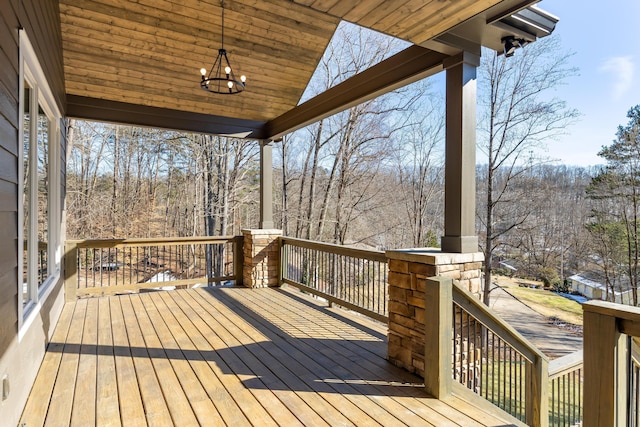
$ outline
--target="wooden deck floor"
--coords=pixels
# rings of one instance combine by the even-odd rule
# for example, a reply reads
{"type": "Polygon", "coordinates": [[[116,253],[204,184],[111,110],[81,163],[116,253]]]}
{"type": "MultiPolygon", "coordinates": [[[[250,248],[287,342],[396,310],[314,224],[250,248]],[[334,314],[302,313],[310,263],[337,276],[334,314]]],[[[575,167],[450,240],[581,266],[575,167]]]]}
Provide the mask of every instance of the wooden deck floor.
{"type": "Polygon", "coordinates": [[[143,293],[134,295],[84,299],[66,305],[24,411],[21,424],[27,427],[80,425],[123,426],[165,425],[190,426],[246,425],[267,426],[409,425],[418,426],[502,426],[510,424],[475,408],[472,404],[454,396],[445,401],[429,398],[421,388],[420,379],[394,367],[386,361],[386,330],[384,326],[339,310],[325,307],[295,291],[270,289],[212,288],[143,293]]]}

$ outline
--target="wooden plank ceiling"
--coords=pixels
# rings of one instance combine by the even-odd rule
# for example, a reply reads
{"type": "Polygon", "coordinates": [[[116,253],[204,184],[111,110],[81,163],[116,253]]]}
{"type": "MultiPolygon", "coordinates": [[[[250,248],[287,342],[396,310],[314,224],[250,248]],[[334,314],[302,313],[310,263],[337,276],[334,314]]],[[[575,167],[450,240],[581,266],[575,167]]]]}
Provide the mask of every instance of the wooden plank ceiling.
{"type": "Polygon", "coordinates": [[[60,7],[66,92],[71,95],[186,112],[264,122],[274,119],[296,106],[341,18],[420,45],[502,1],[498,0],[250,0],[225,0],[225,47],[237,75],[247,75],[247,90],[240,95],[230,96],[213,95],[199,88],[200,68],[210,68],[220,45],[220,0],[60,0],[60,7]]]}

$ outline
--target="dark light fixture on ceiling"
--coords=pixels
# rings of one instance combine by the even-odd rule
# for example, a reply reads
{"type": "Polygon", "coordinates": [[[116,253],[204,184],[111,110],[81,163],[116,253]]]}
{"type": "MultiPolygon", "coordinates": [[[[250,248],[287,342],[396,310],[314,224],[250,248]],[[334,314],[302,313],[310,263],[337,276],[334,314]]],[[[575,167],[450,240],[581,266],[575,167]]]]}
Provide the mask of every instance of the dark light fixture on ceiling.
{"type": "Polygon", "coordinates": [[[222,10],[221,17],[222,26],[221,35],[221,47],[218,51],[218,54],[208,74],[205,68],[201,68],[201,80],[200,84],[201,88],[210,92],[221,94],[236,94],[244,91],[246,83],[246,75],[241,75],[239,80],[236,78],[228,58],[226,49],[224,47],[224,0],[221,3],[222,10]]]}
{"type": "Polygon", "coordinates": [[[526,40],[521,38],[517,38],[513,36],[506,36],[501,39],[502,43],[504,47],[504,53],[505,57],[510,57],[514,55],[516,49],[525,46],[529,42],[526,40]]]}

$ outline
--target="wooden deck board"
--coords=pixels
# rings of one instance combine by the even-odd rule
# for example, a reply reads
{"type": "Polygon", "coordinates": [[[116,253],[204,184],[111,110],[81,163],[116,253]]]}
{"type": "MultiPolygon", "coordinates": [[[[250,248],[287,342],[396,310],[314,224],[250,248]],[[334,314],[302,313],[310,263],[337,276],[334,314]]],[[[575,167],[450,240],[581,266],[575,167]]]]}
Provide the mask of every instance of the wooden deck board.
{"type": "MultiPolygon", "coordinates": [[[[200,332],[188,318],[173,298],[176,293],[157,293],[158,297],[167,305],[172,317],[167,323],[179,347],[190,354],[190,359],[194,372],[200,380],[209,398],[215,405],[222,418],[223,422],[245,425],[250,423],[222,382],[200,352],[211,352],[210,346],[204,342],[204,338],[200,332]]],[[[260,409],[257,414],[251,416],[264,417],[266,422],[270,417],[258,403],[260,409]]]]}
{"type": "Polygon", "coordinates": [[[191,364],[198,364],[197,360],[191,361],[192,357],[185,354],[184,349],[177,344],[168,325],[178,326],[174,321],[172,314],[161,301],[155,302],[152,293],[150,299],[144,299],[143,304],[159,340],[174,371],[184,394],[192,408],[200,425],[211,423],[211,425],[220,425],[224,422],[207,394],[193,368],[191,364]],[[164,307],[157,307],[156,303],[162,303],[164,307]]]}
{"type": "MultiPolygon", "coordinates": [[[[258,388],[263,386],[272,391],[293,414],[305,425],[328,425],[324,420],[312,407],[314,396],[309,396],[305,399],[295,392],[291,394],[290,390],[297,390],[294,378],[287,373],[275,359],[270,358],[268,354],[260,349],[260,345],[244,334],[238,324],[251,328],[239,316],[229,315],[224,322],[220,317],[225,315],[212,305],[208,307],[211,311],[211,324],[225,344],[226,348],[230,350],[236,357],[245,361],[249,373],[259,380],[262,385],[257,384],[258,388]]],[[[256,336],[256,340],[264,341],[268,338],[264,336],[256,336]]],[[[207,303],[211,300],[206,298],[207,303]]]]}
{"type": "Polygon", "coordinates": [[[99,300],[95,299],[87,300],[86,312],[79,355],[78,366],[71,418],[71,426],[91,425],[95,425],[97,378],[97,344],[98,324],[97,326],[99,300]]]}
{"type": "Polygon", "coordinates": [[[116,427],[121,426],[120,410],[119,406],[115,356],[114,349],[110,303],[110,299],[104,298],[99,300],[98,311],[97,358],[96,409],[96,425],[112,427],[116,427]]]}
{"type": "Polygon", "coordinates": [[[437,400],[426,395],[418,378],[386,362],[386,326],[362,317],[327,307],[294,291],[268,289],[206,288],[79,300],[65,307],[21,420],[29,426],[80,424],[114,426],[176,425],[291,426],[299,425],[478,426],[510,425],[493,414],[487,414],[459,397],[437,400]]]}
{"type": "Polygon", "coordinates": [[[62,356],[58,370],[55,383],[49,404],[49,408],[44,425],[58,426],[70,424],[77,375],[77,371],[80,355],[82,336],[87,305],[87,300],[80,300],[76,304],[71,325],[68,332],[62,352],[62,356]]]}
{"type": "MultiPolygon", "coordinates": [[[[138,321],[143,339],[160,386],[167,406],[171,414],[171,417],[174,423],[178,422],[185,427],[199,425],[195,415],[187,396],[181,386],[178,374],[183,373],[179,369],[176,373],[169,357],[170,355],[176,357],[176,355],[167,354],[162,346],[160,340],[154,327],[160,325],[154,325],[149,316],[141,299],[147,300],[150,296],[142,294],[129,296],[138,321]]],[[[176,364],[181,365],[181,356],[177,356],[176,364]]]]}
{"type": "MultiPolygon", "coordinates": [[[[323,382],[323,379],[334,379],[335,375],[314,360],[314,357],[307,356],[304,352],[297,348],[288,341],[277,336],[277,331],[273,331],[269,337],[273,345],[269,347],[275,359],[285,360],[287,366],[293,373],[301,378],[310,377],[309,383],[314,391],[318,392],[318,384],[323,384],[328,386],[332,393],[338,393],[344,403],[345,398],[352,403],[353,407],[360,408],[371,417],[383,425],[411,425],[413,420],[418,425],[427,425],[424,420],[411,419],[413,414],[402,411],[403,415],[401,422],[395,415],[396,411],[384,407],[392,403],[387,399],[382,402],[377,402],[360,393],[356,387],[352,386],[347,382],[338,381],[332,382],[323,382]]],[[[242,306],[233,306],[235,310],[239,311],[243,310],[242,306]]],[[[243,317],[249,318],[252,314],[245,312],[243,317]]],[[[326,365],[336,365],[329,360],[326,365]]],[[[351,372],[346,377],[352,378],[351,372]]],[[[264,305],[264,310],[269,310],[264,305]]],[[[322,355],[315,353],[317,357],[322,355]]],[[[231,300],[226,302],[232,304],[231,300]]],[[[224,312],[223,308],[218,309],[224,312]]]]}
{"type": "MultiPolygon", "coordinates": [[[[370,383],[367,387],[374,391],[369,397],[391,414],[403,414],[402,422],[411,425],[432,425],[443,426],[456,424],[416,401],[411,396],[425,397],[424,392],[417,389],[422,383],[408,384],[387,390],[381,385],[391,383],[390,378],[379,375],[379,369],[367,370],[362,362],[363,358],[358,359],[359,364],[339,353],[345,349],[339,349],[336,343],[342,341],[323,340],[327,348],[315,347],[305,350],[311,354],[315,354],[314,359],[307,360],[303,363],[314,365],[313,371],[321,374],[331,369],[336,373],[340,373],[342,378],[348,383],[349,381],[363,384],[370,383]],[[378,397],[387,395],[394,397],[381,399],[378,397]],[[412,389],[418,393],[411,393],[412,389]],[[330,357],[328,354],[335,351],[330,357]]],[[[272,300],[261,305],[268,310],[274,310],[269,315],[269,320],[280,325],[284,321],[294,320],[287,328],[294,328],[298,320],[282,318],[275,320],[273,316],[279,316],[281,308],[277,301],[272,300]]],[[[295,358],[299,360],[306,357],[303,348],[297,349],[289,348],[288,352],[295,358]]],[[[317,325],[332,323],[330,319],[316,316],[317,325]]],[[[391,372],[396,374],[401,373],[397,368],[391,367],[391,372]]],[[[369,352],[369,356],[380,358],[378,354],[369,352]]],[[[385,368],[389,367],[385,360],[383,364],[385,368]]],[[[363,356],[363,351],[359,351],[358,356],[363,356]]],[[[416,381],[417,377],[411,376],[411,380],[416,381]]],[[[292,312],[300,312],[296,308],[292,312]]],[[[337,390],[342,393],[347,390],[337,390]]],[[[298,334],[303,332],[301,328],[298,334]]],[[[331,330],[336,331],[329,325],[331,330]]]]}
{"type": "Polygon", "coordinates": [[[49,407],[48,402],[50,401],[62,357],[64,347],[76,304],[69,304],[64,307],[57,325],[52,336],[52,340],[45,355],[30,394],[30,398],[25,406],[24,413],[21,424],[38,426],[43,425],[49,407]]]}
{"type": "MultiPolygon", "coordinates": [[[[130,297],[116,298],[120,301],[125,326],[129,342],[130,353],[134,364],[134,368],[141,396],[147,422],[149,425],[158,426],[169,426],[173,425],[167,404],[165,403],[161,388],[152,362],[149,353],[145,347],[145,343],[132,306],[130,297]]],[[[126,406],[126,401],[121,395],[121,406],[126,406]]]]}
{"type": "MultiPolygon", "coordinates": [[[[251,346],[252,351],[258,359],[268,367],[271,372],[280,378],[285,386],[295,391],[302,398],[328,423],[332,425],[350,425],[349,419],[356,415],[365,415],[366,405],[361,409],[355,405],[348,405],[348,401],[341,399],[337,400],[332,398],[336,392],[329,385],[305,380],[305,376],[309,377],[310,371],[299,363],[295,355],[287,354],[274,345],[275,341],[271,339],[264,344],[264,336],[254,328],[249,327],[244,329],[234,328],[231,332],[245,340],[254,341],[258,344],[251,346]]],[[[235,320],[235,313],[229,311],[228,307],[215,306],[215,310],[219,312],[232,324],[235,320]]],[[[357,425],[356,420],[350,420],[355,424],[357,425]]],[[[368,416],[368,420],[372,419],[368,416]]]]}
{"type": "Polygon", "coordinates": [[[139,386],[134,363],[131,352],[128,335],[125,326],[121,300],[117,298],[103,298],[109,302],[110,316],[114,353],[115,374],[116,376],[118,393],[116,397],[119,403],[119,410],[123,426],[140,427],[147,425],[144,407],[142,401],[142,385],[139,386]]]}
{"type": "MultiPolygon", "coordinates": [[[[386,351],[386,343],[382,340],[356,341],[351,339],[348,333],[337,325],[328,325],[331,317],[327,318],[318,315],[313,318],[319,324],[325,324],[337,340],[331,341],[332,345],[330,350],[335,352],[328,364],[341,364],[338,368],[334,367],[334,371],[345,369],[353,375],[365,378],[371,378],[372,382],[383,383],[404,381],[406,385],[414,386],[396,388],[392,393],[382,387],[371,387],[377,392],[376,396],[390,395],[392,399],[397,400],[412,411],[424,418],[428,422],[438,426],[456,425],[475,426],[492,425],[496,420],[482,413],[481,418],[489,422],[486,424],[480,423],[436,399],[427,399],[422,389],[422,381],[406,371],[396,368],[380,357],[380,352],[386,351]],[[357,355],[359,363],[353,363],[353,355],[357,355]],[[381,342],[383,347],[372,345],[381,342]],[[364,341],[367,345],[363,346],[364,341]]],[[[271,324],[276,324],[280,326],[281,321],[275,320],[272,316],[281,316],[286,305],[292,312],[300,312],[303,305],[321,305],[312,301],[300,301],[301,307],[297,307],[287,298],[277,297],[276,293],[259,295],[265,300],[260,303],[265,309],[263,316],[267,312],[272,313],[268,318],[271,324]]],[[[368,329],[372,329],[379,334],[386,332],[383,325],[370,321],[366,321],[361,324],[368,329]]],[[[324,310],[329,315],[342,316],[344,312],[338,309],[324,310]]],[[[320,346],[315,346],[316,355],[324,354],[328,351],[320,346]]],[[[296,326],[295,322],[286,329],[299,328],[298,334],[302,332],[302,328],[296,326]]],[[[348,320],[356,322],[361,319],[357,316],[348,320]]],[[[244,293],[235,293],[235,297],[241,298],[244,293]]],[[[308,326],[308,319],[304,324],[308,326]]]]}
{"type": "Polygon", "coordinates": [[[278,399],[272,391],[265,387],[246,387],[244,382],[257,380],[256,376],[250,372],[245,362],[226,350],[228,348],[212,327],[213,320],[211,316],[200,304],[201,296],[188,293],[180,293],[179,297],[184,298],[183,306],[187,312],[192,312],[191,316],[200,329],[211,348],[209,356],[210,360],[216,363],[219,368],[219,376],[225,379],[229,391],[238,402],[240,398],[247,398],[242,403],[243,412],[252,420],[261,419],[253,415],[259,413],[254,401],[258,403],[269,415],[277,425],[288,425],[295,426],[302,425],[296,416],[287,409],[283,402],[278,399]],[[232,371],[235,375],[229,375],[232,371]],[[252,397],[247,396],[248,392],[252,397]]]}

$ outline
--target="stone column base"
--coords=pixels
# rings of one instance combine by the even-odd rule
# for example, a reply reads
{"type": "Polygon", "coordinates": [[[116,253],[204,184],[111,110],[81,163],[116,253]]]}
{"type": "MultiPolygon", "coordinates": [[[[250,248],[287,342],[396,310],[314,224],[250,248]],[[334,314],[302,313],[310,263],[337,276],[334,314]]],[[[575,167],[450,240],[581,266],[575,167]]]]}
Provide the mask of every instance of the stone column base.
{"type": "Polygon", "coordinates": [[[424,377],[425,291],[428,277],[440,276],[449,278],[480,298],[481,292],[481,270],[484,258],[483,253],[444,253],[437,249],[387,250],[386,255],[389,261],[389,304],[388,359],[397,366],[424,377]]]}
{"type": "Polygon", "coordinates": [[[250,288],[269,287],[274,287],[279,286],[280,252],[280,248],[279,239],[282,235],[282,230],[272,229],[244,229],[242,231],[244,238],[244,249],[243,285],[250,288]]]}

